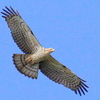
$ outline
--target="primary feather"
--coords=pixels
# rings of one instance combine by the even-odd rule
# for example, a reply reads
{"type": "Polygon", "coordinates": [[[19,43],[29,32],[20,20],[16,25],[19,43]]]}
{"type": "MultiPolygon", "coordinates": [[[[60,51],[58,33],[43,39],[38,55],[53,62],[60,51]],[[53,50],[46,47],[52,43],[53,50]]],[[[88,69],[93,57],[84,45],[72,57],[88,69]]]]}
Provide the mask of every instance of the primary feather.
{"type": "Polygon", "coordinates": [[[10,8],[6,7],[7,8],[2,10],[5,12],[0,12],[4,15],[1,17],[4,17],[7,23],[9,28],[10,28],[12,35],[12,36],[14,40],[18,46],[25,54],[14,54],[13,56],[13,60],[15,65],[19,72],[20,72],[26,76],[34,78],[37,78],[38,74],[38,70],[40,69],[42,73],[48,77],[50,79],[56,82],[57,83],[64,85],[64,86],[69,88],[74,91],[75,91],[76,95],[78,92],[80,95],[84,94],[85,96],[85,91],[88,92],[87,90],[88,86],[83,82],[87,82],[83,80],[76,75],[69,69],[60,63],[55,59],[52,56],[46,57],[49,58],[35,64],[26,63],[25,60],[29,55],[35,55],[36,51],[38,51],[38,49],[42,48],[42,47],[36,38],[31,30],[24,21],[18,12],[19,11],[15,11],[11,6],[10,8]]]}
{"type": "Polygon", "coordinates": [[[10,28],[12,35],[12,36],[14,40],[18,46],[24,53],[29,54],[36,52],[38,48],[41,48],[41,45],[40,44],[35,37],[31,30],[28,26],[24,21],[18,12],[19,11],[14,11],[12,7],[8,8],[7,6],[5,11],[5,9],[2,10],[5,12],[0,12],[4,15],[1,17],[4,17],[7,23],[9,28],[10,28]]]}

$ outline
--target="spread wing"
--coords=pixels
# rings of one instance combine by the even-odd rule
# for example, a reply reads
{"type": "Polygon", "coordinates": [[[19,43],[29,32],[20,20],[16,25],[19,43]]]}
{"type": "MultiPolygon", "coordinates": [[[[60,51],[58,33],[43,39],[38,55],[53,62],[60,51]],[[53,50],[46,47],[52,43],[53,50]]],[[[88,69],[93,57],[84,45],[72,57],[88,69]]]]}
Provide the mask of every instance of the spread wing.
{"type": "Polygon", "coordinates": [[[88,92],[86,88],[88,88],[87,84],[86,86],[84,82],[87,82],[83,80],[76,75],[72,72],[70,71],[72,70],[70,70],[66,67],[60,63],[52,57],[50,55],[49,59],[46,60],[40,63],[40,69],[43,74],[44,74],[50,79],[56,82],[57,83],[64,85],[64,86],[69,88],[74,91],[75,91],[76,95],[78,92],[81,96],[83,92],[84,96],[85,94],[84,90],[85,91],[88,92]]]}
{"type": "Polygon", "coordinates": [[[9,28],[10,28],[12,35],[12,36],[14,40],[18,46],[24,53],[28,54],[35,53],[33,52],[37,51],[38,48],[41,48],[41,45],[40,44],[35,37],[31,30],[24,21],[18,12],[19,11],[14,11],[12,7],[9,8],[5,7],[7,9],[3,9],[4,12],[0,12],[4,15],[1,17],[5,18],[5,19],[7,22],[9,28]]]}

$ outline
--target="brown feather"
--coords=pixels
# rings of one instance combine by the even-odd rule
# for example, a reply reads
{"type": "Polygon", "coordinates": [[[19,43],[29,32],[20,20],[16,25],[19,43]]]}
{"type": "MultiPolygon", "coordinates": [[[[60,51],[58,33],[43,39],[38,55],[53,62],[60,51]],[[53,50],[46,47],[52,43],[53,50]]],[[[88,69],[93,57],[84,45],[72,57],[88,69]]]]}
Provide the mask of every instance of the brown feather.
{"type": "Polygon", "coordinates": [[[11,6],[10,8],[6,7],[7,8],[2,10],[5,12],[0,12],[4,15],[3,16],[7,22],[9,28],[10,28],[12,35],[12,36],[14,40],[18,46],[24,53],[28,54],[35,53],[39,47],[40,49],[41,47],[41,46],[37,39],[36,38],[31,30],[27,25],[18,12],[19,11],[14,11],[14,10],[11,6]]]}
{"type": "Polygon", "coordinates": [[[27,55],[29,54],[14,54],[13,56],[13,60],[16,67],[18,71],[26,76],[34,78],[37,78],[38,76],[39,64],[33,64],[35,65],[27,64],[25,63],[25,59],[31,54],[27,55]]]}
{"type": "Polygon", "coordinates": [[[84,83],[82,82],[86,82],[85,81],[81,79],[70,70],[66,67],[64,66],[52,57],[50,55],[49,59],[45,60],[46,61],[41,62],[40,67],[41,72],[47,76],[49,78],[57,83],[64,85],[64,86],[69,88],[74,91],[76,92],[74,93],[79,93],[81,96],[83,92],[84,95],[86,93],[84,91],[88,92],[86,88],[88,88],[88,86],[84,83]]]}

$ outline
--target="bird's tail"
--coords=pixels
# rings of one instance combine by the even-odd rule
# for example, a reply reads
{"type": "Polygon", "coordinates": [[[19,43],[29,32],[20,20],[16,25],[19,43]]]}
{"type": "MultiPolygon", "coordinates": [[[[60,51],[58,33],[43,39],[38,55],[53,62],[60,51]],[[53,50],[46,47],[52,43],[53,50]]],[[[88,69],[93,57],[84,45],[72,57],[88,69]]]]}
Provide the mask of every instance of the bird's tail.
{"type": "Polygon", "coordinates": [[[39,63],[35,64],[26,63],[25,60],[27,57],[31,55],[32,54],[14,54],[13,56],[13,60],[15,65],[19,72],[20,72],[26,76],[31,77],[34,79],[35,77],[37,80],[38,75],[39,65],[39,63]]]}

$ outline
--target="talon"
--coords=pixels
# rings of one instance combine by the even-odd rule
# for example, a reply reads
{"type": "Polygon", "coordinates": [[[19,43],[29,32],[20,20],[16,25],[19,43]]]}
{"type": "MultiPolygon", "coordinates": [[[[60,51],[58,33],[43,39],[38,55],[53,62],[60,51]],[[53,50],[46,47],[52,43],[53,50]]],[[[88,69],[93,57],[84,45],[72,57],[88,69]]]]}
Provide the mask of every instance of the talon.
{"type": "Polygon", "coordinates": [[[31,57],[27,57],[25,60],[26,63],[32,62],[30,61],[32,60],[31,57]]]}
{"type": "Polygon", "coordinates": [[[34,63],[32,59],[32,56],[30,56],[26,58],[25,61],[27,63],[35,64],[34,63]]]}

